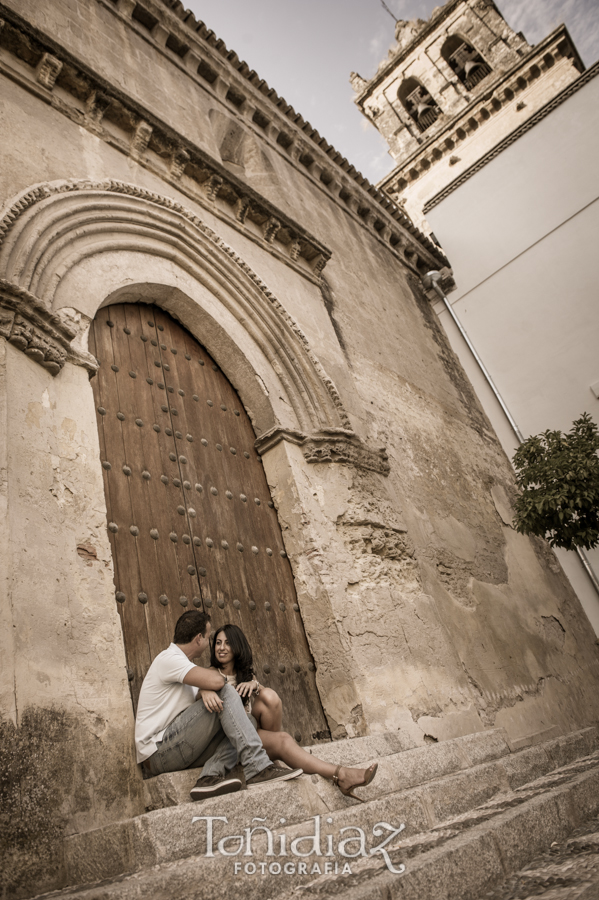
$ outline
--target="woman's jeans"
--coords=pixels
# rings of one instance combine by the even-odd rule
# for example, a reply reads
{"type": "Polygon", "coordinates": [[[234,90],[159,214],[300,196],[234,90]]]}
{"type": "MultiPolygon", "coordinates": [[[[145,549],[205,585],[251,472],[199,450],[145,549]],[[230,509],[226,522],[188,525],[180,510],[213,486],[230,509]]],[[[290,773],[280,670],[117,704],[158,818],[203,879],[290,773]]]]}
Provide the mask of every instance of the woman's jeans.
{"type": "Polygon", "coordinates": [[[264,749],[255,728],[247,715],[241,699],[235,688],[226,683],[217,693],[223,703],[223,710],[219,713],[208,712],[201,699],[197,700],[174,719],[167,727],[154,753],[147,761],[147,767],[155,775],[201,765],[212,741],[216,746],[215,751],[204,764],[202,776],[223,776],[240,761],[247,780],[265,769],[271,762],[264,749]],[[219,733],[223,738],[218,742],[219,733]]]}

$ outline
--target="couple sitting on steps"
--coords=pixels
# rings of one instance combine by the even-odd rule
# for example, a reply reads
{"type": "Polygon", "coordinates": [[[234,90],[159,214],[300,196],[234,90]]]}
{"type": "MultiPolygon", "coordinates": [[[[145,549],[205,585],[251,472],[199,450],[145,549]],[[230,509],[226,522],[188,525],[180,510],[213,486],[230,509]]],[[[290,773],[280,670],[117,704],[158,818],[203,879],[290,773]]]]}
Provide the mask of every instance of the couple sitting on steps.
{"type": "Polygon", "coordinates": [[[352,789],[371,783],[377,770],[376,763],[367,769],[349,768],[325,762],[302,749],[289,734],[281,731],[282,705],[276,692],[260,685],[254,676],[251,649],[241,629],[229,624],[218,629],[210,642],[211,623],[208,614],[194,610],[183,613],[176,624],[173,643],[154,659],[143,682],[138,703],[135,732],[137,759],[151,775],[204,765],[202,774],[191,791],[192,801],[241,790],[242,780],[226,775],[239,762],[243,766],[247,787],[288,780],[303,773],[318,774],[333,781],[345,795],[359,800],[352,789]],[[196,666],[193,662],[210,644],[211,650],[211,668],[196,666]],[[292,768],[276,767],[273,760],[280,760],[292,768]]]}

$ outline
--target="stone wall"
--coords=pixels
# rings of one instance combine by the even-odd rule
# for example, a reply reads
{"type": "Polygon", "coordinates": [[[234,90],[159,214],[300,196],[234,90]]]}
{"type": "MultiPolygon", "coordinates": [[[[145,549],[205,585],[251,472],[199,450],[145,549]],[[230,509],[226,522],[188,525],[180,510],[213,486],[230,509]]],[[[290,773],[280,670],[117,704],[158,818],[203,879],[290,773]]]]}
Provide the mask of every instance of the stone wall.
{"type": "Polygon", "coordinates": [[[543,543],[519,536],[509,527],[513,482],[510,466],[420,287],[420,274],[445,262],[429,243],[335,161],[248,81],[241,83],[237,63],[202,38],[204,59],[229,80],[226,93],[202,86],[193,65],[158,42],[173,32],[194,42],[194,32],[158,3],[143,3],[157,19],[151,33],[129,19],[134,4],[108,1],[10,2],[1,11],[6,23],[0,35],[5,148],[0,173],[0,400],[1,494],[8,513],[1,526],[4,666],[0,680],[11,772],[14,833],[8,870],[15,894],[36,893],[62,884],[59,837],[137,813],[141,807],[141,776],[134,764],[130,702],[112,578],[92,389],[94,361],[87,352],[87,327],[101,305],[153,299],[201,340],[238,391],[253,423],[296,581],[300,607],[317,668],[317,683],[334,738],[401,729],[419,744],[503,724],[514,742],[549,729],[570,730],[597,718],[597,651],[588,622],[554,558],[543,543]],[[31,802],[41,764],[48,841],[34,844],[31,802]],[[258,103],[292,135],[287,148],[253,120],[258,103]],[[226,95],[245,87],[249,97],[236,107],[226,95]],[[144,143],[143,121],[161,138],[144,143]],[[146,79],[149,64],[160,69],[160,78],[146,79]]]}

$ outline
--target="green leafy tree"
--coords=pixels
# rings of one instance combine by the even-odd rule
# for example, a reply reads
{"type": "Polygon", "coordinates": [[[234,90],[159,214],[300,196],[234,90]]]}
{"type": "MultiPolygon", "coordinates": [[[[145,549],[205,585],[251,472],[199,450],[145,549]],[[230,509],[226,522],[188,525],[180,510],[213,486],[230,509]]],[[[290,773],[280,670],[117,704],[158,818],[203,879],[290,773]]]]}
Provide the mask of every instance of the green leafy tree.
{"type": "Polygon", "coordinates": [[[584,414],[574,422],[570,433],[564,434],[560,431],[548,431],[525,439],[513,457],[517,480],[521,493],[515,505],[514,525],[517,531],[546,538],[551,546],[572,549],[579,547],[592,550],[599,542],[599,429],[589,414],[584,414]]]}

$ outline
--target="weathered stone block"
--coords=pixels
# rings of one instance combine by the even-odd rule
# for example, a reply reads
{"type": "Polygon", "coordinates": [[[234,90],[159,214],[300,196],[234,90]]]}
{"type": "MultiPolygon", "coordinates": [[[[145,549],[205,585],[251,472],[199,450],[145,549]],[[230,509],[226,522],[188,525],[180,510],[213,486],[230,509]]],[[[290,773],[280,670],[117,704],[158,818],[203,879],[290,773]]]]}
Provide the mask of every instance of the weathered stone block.
{"type": "Polygon", "coordinates": [[[513,756],[506,756],[500,761],[505,772],[510,788],[514,789],[530,782],[546,774],[553,766],[550,758],[543,747],[533,747],[522,751],[513,756]]]}
{"type": "Polygon", "coordinates": [[[145,806],[146,810],[153,810],[190,802],[189,792],[201,774],[202,768],[167,773],[145,780],[143,785],[145,806]]]}
{"type": "Polygon", "coordinates": [[[428,781],[458,771],[464,767],[464,761],[456,742],[451,741],[430,745],[400,754],[395,755],[388,760],[395,770],[399,790],[403,790],[428,781]]]}
{"type": "Polygon", "coordinates": [[[554,769],[567,765],[577,759],[590,754],[596,749],[597,743],[597,728],[589,728],[581,731],[566,735],[548,743],[544,746],[554,765],[554,769]]]}
{"type": "Polygon", "coordinates": [[[577,825],[596,815],[599,808],[599,772],[596,770],[579,776],[571,787],[561,792],[563,796],[568,798],[569,809],[571,810],[572,821],[577,825]]]}
{"type": "Polygon", "coordinates": [[[436,782],[423,789],[430,802],[436,823],[444,822],[484,803],[508,788],[505,772],[499,763],[487,763],[469,771],[448,777],[442,781],[436,782]]]}
{"type": "Polygon", "coordinates": [[[329,811],[320,800],[307,776],[303,776],[291,782],[269,785],[195,803],[191,802],[153,811],[124,822],[72,836],[65,843],[69,883],[79,883],[111,877],[124,871],[134,871],[171,860],[185,858],[205,851],[206,837],[206,822],[191,822],[194,817],[214,816],[226,818],[226,822],[214,822],[214,838],[217,842],[222,836],[237,833],[249,825],[254,817],[264,817],[267,825],[278,826],[281,818],[290,823],[303,821],[314,815],[325,814],[329,811]],[[106,847],[115,848],[114,854],[106,853],[106,847]]]}
{"type": "Polygon", "coordinates": [[[327,762],[352,766],[364,765],[366,759],[371,761],[413,748],[414,744],[410,737],[399,732],[392,732],[383,734],[363,736],[305,748],[327,762]]]}
{"type": "Polygon", "coordinates": [[[460,738],[458,745],[469,766],[478,765],[490,760],[506,756],[510,751],[505,732],[502,728],[487,732],[480,732],[460,738]]]}
{"type": "Polygon", "coordinates": [[[490,825],[501,849],[507,872],[517,871],[537,855],[548,848],[553,841],[563,838],[574,826],[571,820],[563,818],[552,794],[548,793],[530,801],[526,809],[519,810],[519,815],[504,815],[490,825]]]}
{"type": "Polygon", "coordinates": [[[509,745],[512,752],[518,751],[527,747],[546,742],[552,739],[559,737],[559,728],[555,726],[549,728],[523,736],[523,737],[515,739],[509,741],[509,745]]]}
{"type": "Polygon", "coordinates": [[[387,896],[401,900],[473,900],[483,895],[505,876],[498,847],[490,834],[483,833],[458,839],[449,846],[445,846],[432,851],[423,859],[409,862],[405,874],[399,877],[386,873],[372,885],[372,889],[365,888],[358,896],[364,900],[381,896],[381,887],[385,885],[387,896]]]}

